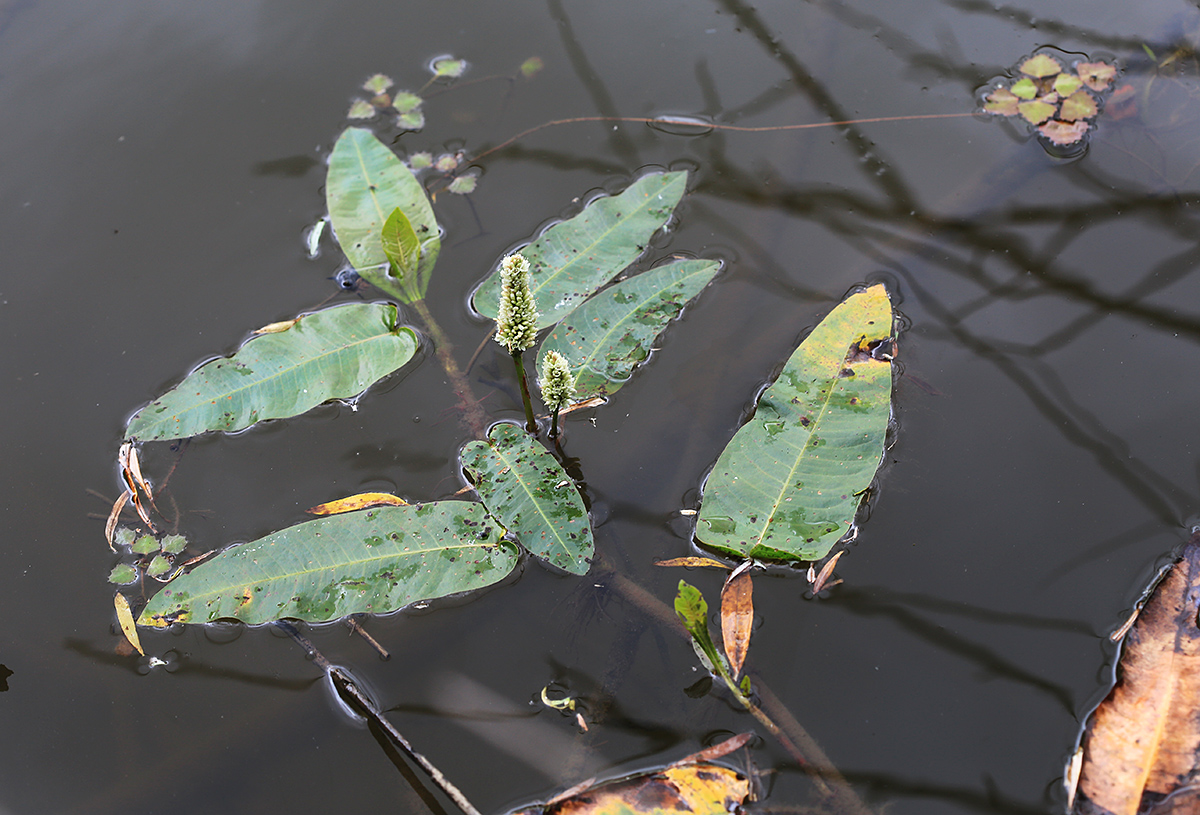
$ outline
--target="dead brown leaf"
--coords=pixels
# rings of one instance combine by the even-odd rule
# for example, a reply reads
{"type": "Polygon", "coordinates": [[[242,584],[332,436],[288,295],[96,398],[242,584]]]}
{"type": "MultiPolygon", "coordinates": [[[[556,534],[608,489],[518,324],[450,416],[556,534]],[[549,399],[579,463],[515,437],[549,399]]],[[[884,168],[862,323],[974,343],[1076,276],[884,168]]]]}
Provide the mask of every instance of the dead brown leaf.
{"type": "MultiPolygon", "coordinates": [[[[1171,567],[1151,594],[1123,644],[1117,685],[1092,715],[1083,741],[1084,753],[1076,812],[1086,812],[1088,806],[1100,807],[1116,815],[1133,815],[1173,793],[1200,769],[1200,628],[1196,617],[1200,600],[1200,535],[1193,535],[1180,560],[1171,567]]],[[[1155,807],[1151,812],[1196,812],[1196,809],[1178,810],[1178,795],[1165,811],[1155,807]]]]}
{"type": "Polygon", "coordinates": [[[665,560],[655,561],[655,565],[666,567],[710,567],[724,569],[728,569],[728,564],[716,560],[711,558],[690,556],[676,558],[665,560]]]}
{"type": "Polygon", "coordinates": [[[386,493],[361,493],[353,496],[317,505],[306,510],[307,513],[318,515],[331,515],[354,511],[376,506],[404,506],[408,503],[397,496],[386,493]]]}
{"type": "Polygon", "coordinates": [[[732,572],[722,589],[721,596],[721,623],[723,647],[735,680],[740,676],[748,650],[754,614],[752,595],[752,584],[747,562],[732,572]]]}
{"type": "Polygon", "coordinates": [[[253,331],[252,334],[259,335],[273,333],[281,333],[288,330],[294,325],[300,321],[300,318],[295,318],[290,320],[275,322],[269,324],[253,331]]]}
{"type": "Polygon", "coordinates": [[[124,490],[114,503],[106,522],[105,533],[106,540],[110,548],[114,553],[117,551],[113,543],[114,535],[120,514],[129,499],[129,492],[124,490]]]}
{"type": "Polygon", "coordinates": [[[812,576],[812,568],[809,569],[809,580],[812,585],[812,590],[814,595],[819,594],[826,585],[840,557],[844,554],[845,550],[841,550],[826,562],[814,579],[812,576]]]}

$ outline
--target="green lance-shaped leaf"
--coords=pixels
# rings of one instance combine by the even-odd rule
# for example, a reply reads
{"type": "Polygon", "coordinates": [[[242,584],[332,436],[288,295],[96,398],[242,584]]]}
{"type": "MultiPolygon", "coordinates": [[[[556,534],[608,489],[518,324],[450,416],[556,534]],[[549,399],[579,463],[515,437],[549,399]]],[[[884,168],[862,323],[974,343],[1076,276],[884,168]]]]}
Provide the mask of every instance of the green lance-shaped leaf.
{"type": "MultiPolygon", "coordinates": [[[[687,172],[653,173],[642,177],[618,195],[599,198],[574,217],[551,227],[530,244],[520,250],[532,266],[533,289],[539,313],[538,329],[557,323],[601,286],[629,265],[643,253],[651,236],[668,221],[686,188],[687,172]]],[[[472,294],[472,305],[480,314],[494,319],[497,314],[500,286],[500,272],[498,268],[472,294]]]]}
{"type": "Polygon", "coordinates": [[[386,614],[418,601],[434,599],[491,585],[510,573],[519,560],[516,548],[503,542],[500,526],[488,518],[481,504],[461,501],[443,501],[418,505],[388,506],[321,518],[293,526],[250,543],[230,548],[171,582],[152,598],[138,620],[139,625],[162,627],[172,622],[203,623],[231,617],[254,625],[286,618],[322,623],[357,613],[386,614]]]}
{"type": "Polygon", "coordinates": [[[392,212],[385,222],[381,232],[381,244],[391,266],[390,270],[410,302],[419,299],[423,296],[423,292],[417,290],[420,253],[420,241],[408,218],[398,206],[392,212]]]}
{"type": "Polygon", "coordinates": [[[361,128],[347,128],[338,139],[330,158],[326,181],[326,201],[335,235],[347,259],[367,281],[404,302],[423,298],[431,272],[440,250],[439,228],[428,198],[421,184],[400,159],[368,130],[361,128]],[[419,240],[421,249],[414,281],[405,285],[391,274],[388,256],[383,246],[382,233],[388,218],[397,207],[402,211],[419,240]]]}
{"type": "Polygon", "coordinates": [[[881,460],[890,411],[891,363],[872,354],[870,349],[890,337],[893,322],[890,301],[883,285],[876,285],[851,295],[825,318],[791,356],[776,382],[761,395],[754,417],[738,431],[721,454],[705,485],[696,535],[699,541],[710,548],[744,557],[784,560],[814,560],[823,557],[851,527],[864,490],[869,486],[881,460]]]}
{"type": "Polygon", "coordinates": [[[556,351],[566,358],[576,379],[575,399],[580,400],[599,394],[612,394],[629,379],[634,368],[649,355],[652,342],[682,310],[685,304],[709,283],[720,267],[716,260],[681,260],[640,274],[597,293],[565,318],[546,338],[539,349],[538,358],[542,361],[548,351],[556,351]]]}
{"type": "Polygon", "coordinates": [[[183,438],[210,431],[237,431],[264,420],[296,416],[327,400],[356,396],[379,379],[403,366],[415,354],[419,342],[412,328],[396,326],[396,307],[389,304],[348,304],[305,315],[285,330],[255,336],[242,346],[234,356],[209,362],[188,375],[180,384],[140,410],[130,421],[125,437],[145,441],[183,438]]]}
{"type": "Polygon", "coordinates": [[[532,554],[573,574],[585,574],[589,568],[594,544],[590,521],[580,495],[573,482],[556,459],[521,429],[511,424],[501,423],[491,428],[488,441],[472,441],[463,447],[461,460],[489,512],[512,533],[532,554]]]}
{"type": "Polygon", "coordinates": [[[708,626],[708,605],[700,591],[685,581],[680,580],[674,605],[677,616],[691,635],[699,653],[706,657],[712,670],[717,671],[724,666],[723,657],[713,642],[708,626]]]}

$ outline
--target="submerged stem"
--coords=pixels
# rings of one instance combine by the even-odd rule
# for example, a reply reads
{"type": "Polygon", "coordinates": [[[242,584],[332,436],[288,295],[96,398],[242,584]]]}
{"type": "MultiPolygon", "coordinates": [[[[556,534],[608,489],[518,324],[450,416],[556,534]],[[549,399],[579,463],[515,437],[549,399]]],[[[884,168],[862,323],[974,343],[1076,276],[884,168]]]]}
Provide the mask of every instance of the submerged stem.
{"type": "Polygon", "coordinates": [[[481,405],[472,392],[469,382],[452,355],[453,345],[434,318],[423,299],[419,299],[411,302],[421,319],[433,342],[436,355],[451,382],[452,387],[459,400],[460,407],[463,411],[463,422],[477,438],[485,438],[488,421],[481,405]]]}

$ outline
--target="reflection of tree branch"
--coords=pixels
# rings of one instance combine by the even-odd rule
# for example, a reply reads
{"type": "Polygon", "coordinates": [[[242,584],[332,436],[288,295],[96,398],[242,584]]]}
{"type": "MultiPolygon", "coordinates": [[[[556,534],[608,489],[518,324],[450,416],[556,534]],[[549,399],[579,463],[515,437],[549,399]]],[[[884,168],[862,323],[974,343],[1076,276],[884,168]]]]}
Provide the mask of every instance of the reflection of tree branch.
{"type": "Polygon", "coordinates": [[[889,603],[923,609],[928,611],[970,619],[996,625],[1008,625],[1039,630],[1053,630],[1084,635],[1094,639],[1095,633],[1090,625],[1082,621],[1036,615],[1017,612],[1007,612],[988,609],[968,603],[943,599],[923,594],[900,592],[879,586],[855,585],[857,589],[889,603]]]}
{"type": "MultiPolygon", "coordinates": [[[[301,679],[285,679],[274,676],[254,674],[234,669],[217,667],[189,660],[182,660],[173,671],[176,675],[191,674],[213,679],[218,679],[237,682],[249,685],[267,687],[291,691],[307,691],[318,679],[309,678],[301,679]]],[[[66,638],[63,643],[64,647],[94,662],[136,672],[136,662],[128,657],[97,648],[87,641],[74,638],[66,638]]]]}
{"type": "Polygon", "coordinates": [[[1075,710],[1075,702],[1068,688],[1045,679],[1017,665],[978,643],[948,631],[943,627],[912,612],[905,603],[882,600],[873,593],[857,588],[845,587],[825,602],[834,603],[859,616],[871,617],[880,616],[887,618],[914,635],[949,653],[954,654],[994,675],[1038,690],[1055,699],[1073,716],[1075,710]]]}
{"type": "Polygon", "coordinates": [[[1036,15],[1025,8],[1006,5],[1000,6],[981,0],[943,0],[948,7],[967,13],[982,14],[1009,25],[1016,31],[1023,34],[1033,29],[1037,30],[1044,41],[1068,39],[1073,39],[1089,43],[1094,47],[1106,48],[1115,51],[1140,51],[1145,40],[1137,37],[1118,37],[1093,29],[1089,29],[1036,15]]]}
{"type": "MultiPolygon", "coordinates": [[[[575,35],[570,21],[560,0],[547,0],[551,18],[558,24],[564,48],[580,80],[591,97],[596,110],[603,116],[619,116],[617,107],[599,75],[592,66],[575,35]]],[[[638,166],[637,150],[633,142],[618,123],[608,134],[608,141],[613,152],[630,166],[638,166]]]]}

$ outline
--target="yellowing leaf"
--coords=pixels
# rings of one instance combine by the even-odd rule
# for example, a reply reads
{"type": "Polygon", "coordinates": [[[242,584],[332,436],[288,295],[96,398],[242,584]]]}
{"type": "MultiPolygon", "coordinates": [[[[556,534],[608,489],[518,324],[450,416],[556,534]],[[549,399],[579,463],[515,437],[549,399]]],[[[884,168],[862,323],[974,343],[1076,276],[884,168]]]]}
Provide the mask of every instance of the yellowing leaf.
{"type": "Polygon", "coordinates": [[[749,777],[745,774],[721,765],[704,762],[667,768],[589,787],[575,794],[544,805],[536,805],[520,810],[512,815],[667,815],[671,813],[689,813],[693,815],[728,815],[752,797],[749,777]]]}
{"type": "Polygon", "coordinates": [[[1069,96],[1080,88],[1083,84],[1082,80],[1074,74],[1062,73],[1054,78],[1053,87],[1054,92],[1063,97],[1069,96]]]}
{"type": "Polygon", "coordinates": [[[1017,115],[1020,98],[1007,88],[998,88],[985,98],[984,110],[990,113],[1007,116],[1017,115]]]}
{"type": "Polygon", "coordinates": [[[1042,78],[1052,76],[1061,72],[1062,68],[1061,64],[1053,58],[1044,54],[1038,54],[1022,63],[1019,70],[1026,75],[1038,78],[1042,78]]]}
{"type": "MultiPolygon", "coordinates": [[[[1134,815],[1146,805],[1174,792],[1200,769],[1200,628],[1197,623],[1197,598],[1200,594],[1200,534],[1195,534],[1180,558],[1158,583],[1125,641],[1120,662],[1120,681],[1091,717],[1083,742],[1084,756],[1078,791],[1080,798],[1115,815],[1134,815]]],[[[1169,810],[1178,813],[1198,811],[1187,806],[1169,810]]]]}
{"type": "Polygon", "coordinates": [[[703,557],[690,556],[670,559],[666,560],[656,561],[655,565],[667,567],[674,567],[678,566],[691,567],[713,567],[723,569],[728,568],[728,564],[722,562],[711,558],[703,557]]]}
{"type": "Polygon", "coordinates": [[[274,322],[253,331],[254,335],[277,333],[281,333],[288,330],[300,321],[300,318],[292,318],[294,319],[278,322],[274,322]]]}
{"type": "Polygon", "coordinates": [[[1013,94],[1022,99],[1027,100],[1031,100],[1037,96],[1038,92],[1037,84],[1031,79],[1026,77],[1013,84],[1010,90],[1013,94]]]}
{"type": "Polygon", "coordinates": [[[140,643],[133,616],[126,597],[118,591],[113,599],[117,616],[122,631],[132,646],[141,654],[145,653],[140,643]]]}
{"type": "Polygon", "coordinates": [[[1035,125],[1042,123],[1051,117],[1056,112],[1056,105],[1038,99],[1030,101],[1022,102],[1018,105],[1019,111],[1023,118],[1035,125]]]}
{"type": "Polygon", "coordinates": [[[386,493],[371,492],[354,495],[349,497],[317,505],[306,510],[307,513],[318,515],[333,515],[378,506],[404,506],[408,503],[397,496],[386,493]]]}
{"type": "Polygon", "coordinates": [[[1079,90],[1063,101],[1058,118],[1067,122],[1075,122],[1079,120],[1094,117],[1098,111],[1095,100],[1087,90],[1079,90]]]}

